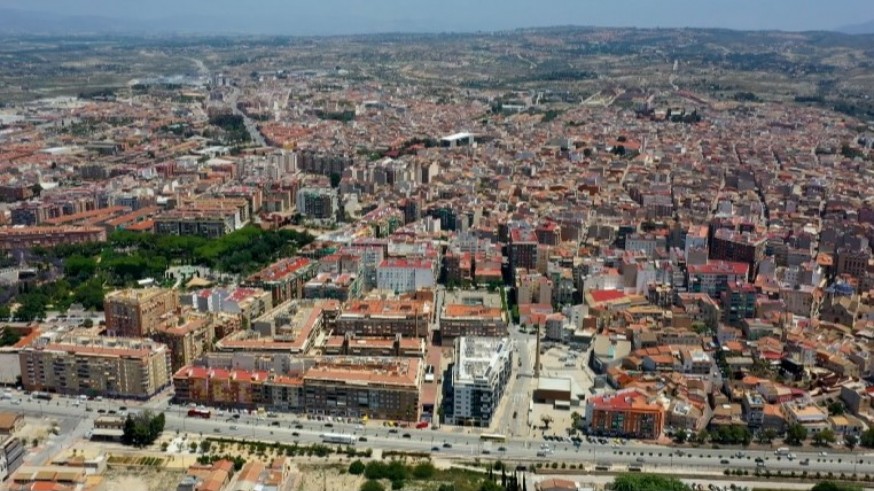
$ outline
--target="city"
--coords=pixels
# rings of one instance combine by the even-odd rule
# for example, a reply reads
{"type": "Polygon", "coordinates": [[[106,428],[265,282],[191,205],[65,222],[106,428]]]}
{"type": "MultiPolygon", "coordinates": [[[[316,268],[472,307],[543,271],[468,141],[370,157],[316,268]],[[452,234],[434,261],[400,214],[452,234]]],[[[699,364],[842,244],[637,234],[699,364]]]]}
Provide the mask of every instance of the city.
{"type": "Polygon", "coordinates": [[[0,50],[0,472],[4,489],[225,491],[259,489],[285,491],[410,489],[423,491],[637,489],[866,489],[874,480],[874,239],[874,106],[869,100],[874,33],[556,27],[456,34],[377,34],[356,36],[155,38],[22,35],[0,50]]]}

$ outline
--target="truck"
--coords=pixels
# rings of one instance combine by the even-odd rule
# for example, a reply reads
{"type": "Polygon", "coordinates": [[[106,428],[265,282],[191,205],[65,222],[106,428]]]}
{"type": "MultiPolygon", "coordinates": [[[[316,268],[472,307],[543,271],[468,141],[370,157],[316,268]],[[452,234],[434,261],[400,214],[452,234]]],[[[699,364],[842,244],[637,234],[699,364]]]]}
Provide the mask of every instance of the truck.
{"type": "Polygon", "coordinates": [[[205,419],[210,419],[211,415],[211,411],[207,409],[196,408],[192,408],[188,410],[187,416],[191,417],[195,417],[205,419]]]}
{"type": "Polygon", "coordinates": [[[351,445],[356,441],[356,437],[350,434],[328,433],[319,435],[323,442],[328,443],[334,443],[351,445]]]}
{"type": "Polygon", "coordinates": [[[787,456],[791,453],[788,447],[781,447],[776,450],[775,451],[775,455],[780,456],[787,456]]]}

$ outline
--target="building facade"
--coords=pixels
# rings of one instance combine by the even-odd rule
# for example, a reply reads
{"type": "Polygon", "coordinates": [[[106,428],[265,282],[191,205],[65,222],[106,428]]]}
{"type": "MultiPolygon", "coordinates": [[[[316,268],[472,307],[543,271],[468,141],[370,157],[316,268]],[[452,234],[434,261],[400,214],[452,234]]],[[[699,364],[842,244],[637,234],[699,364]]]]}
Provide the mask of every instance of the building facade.
{"type": "Polygon", "coordinates": [[[94,336],[72,336],[63,339],[33,346],[21,350],[19,356],[23,385],[27,391],[45,391],[72,395],[87,394],[121,398],[148,399],[169,386],[171,381],[171,355],[165,345],[146,339],[113,338],[94,336]]]}
{"type": "Polygon", "coordinates": [[[512,371],[512,355],[511,344],[508,338],[460,337],[455,340],[456,361],[452,368],[451,397],[444,404],[446,421],[452,424],[482,427],[488,427],[504,393],[512,371]]]}
{"type": "Polygon", "coordinates": [[[586,427],[589,434],[629,437],[633,438],[652,439],[658,438],[662,434],[665,416],[665,408],[656,402],[648,395],[637,389],[625,389],[612,394],[591,397],[587,400],[585,417],[586,427]]]}
{"type": "Polygon", "coordinates": [[[109,293],[105,296],[104,307],[107,331],[112,336],[135,338],[148,336],[152,333],[179,309],[179,300],[176,292],[172,289],[152,288],[146,289],[132,289],[120,290],[109,293]]]}

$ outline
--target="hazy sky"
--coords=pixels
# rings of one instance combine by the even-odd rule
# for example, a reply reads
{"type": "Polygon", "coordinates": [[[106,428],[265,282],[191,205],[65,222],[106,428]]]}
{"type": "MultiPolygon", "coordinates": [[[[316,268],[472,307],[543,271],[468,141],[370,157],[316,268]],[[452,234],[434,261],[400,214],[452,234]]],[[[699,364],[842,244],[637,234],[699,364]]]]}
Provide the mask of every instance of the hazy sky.
{"type": "Polygon", "coordinates": [[[199,30],[222,29],[251,32],[301,34],[329,34],[359,32],[464,30],[495,30],[529,26],[578,25],[652,27],[720,27],[743,29],[820,30],[874,20],[874,1],[870,0],[312,0],[0,0],[0,7],[91,16],[95,15],[135,21],[166,21],[168,27],[176,29],[186,25],[199,30]]]}

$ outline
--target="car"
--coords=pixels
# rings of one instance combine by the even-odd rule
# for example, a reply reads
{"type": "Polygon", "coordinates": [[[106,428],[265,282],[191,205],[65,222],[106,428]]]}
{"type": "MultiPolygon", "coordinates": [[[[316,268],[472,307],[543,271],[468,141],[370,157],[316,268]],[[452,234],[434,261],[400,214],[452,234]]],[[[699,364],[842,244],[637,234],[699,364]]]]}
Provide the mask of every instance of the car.
{"type": "Polygon", "coordinates": [[[358,441],[361,442],[366,442],[368,441],[366,437],[362,436],[363,437],[359,437],[358,441]]]}
{"type": "Polygon", "coordinates": [[[278,421],[272,421],[270,425],[271,426],[279,427],[280,426],[280,422],[278,421]]]}
{"type": "Polygon", "coordinates": [[[435,446],[431,448],[431,451],[435,452],[440,451],[440,447],[439,446],[435,446]]]}
{"type": "Polygon", "coordinates": [[[333,428],[333,424],[329,422],[324,424],[324,427],[329,428],[333,428]]]}
{"type": "Polygon", "coordinates": [[[548,456],[548,452],[544,451],[538,451],[536,455],[538,456],[536,457],[546,457],[548,456]]]}
{"type": "Polygon", "coordinates": [[[498,451],[502,452],[506,452],[506,447],[502,446],[498,448],[498,451]]]}
{"type": "Polygon", "coordinates": [[[237,428],[237,426],[236,425],[232,425],[228,428],[231,430],[236,430],[237,428]]]}
{"type": "Polygon", "coordinates": [[[101,414],[107,413],[106,412],[106,410],[104,409],[99,409],[97,412],[101,414]]]}
{"type": "Polygon", "coordinates": [[[720,462],[720,464],[725,465],[729,465],[730,463],[730,461],[726,459],[722,459],[720,462]]]}
{"type": "Polygon", "coordinates": [[[642,457],[638,457],[636,460],[636,462],[641,464],[645,463],[645,459],[642,457]]]}
{"type": "Polygon", "coordinates": [[[407,439],[411,438],[411,435],[408,433],[404,433],[402,436],[402,438],[407,438],[407,439]]]}
{"type": "Polygon", "coordinates": [[[127,411],[128,408],[125,406],[121,406],[120,408],[119,406],[119,411],[127,411]]]}
{"type": "Polygon", "coordinates": [[[213,431],[215,433],[221,433],[221,429],[219,428],[214,428],[213,431]]]}
{"type": "Polygon", "coordinates": [[[802,465],[805,466],[809,465],[809,459],[805,458],[807,459],[804,459],[799,462],[801,466],[802,465]]]}
{"type": "Polygon", "coordinates": [[[297,437],[298,437],[301,435],[297,432],[292,432],[292,436],[297,437]]]}
{"type": "Polygon", "coordinates": [[[491,453],[489,449],[483,449],[481,454],[488,455],[491,453]]]}
{"type": "Polygon", "coordinates": [[[118,412],[115,410],[109,410],[108,413],[111,414],[115,414],[118,412]]]}
{"type": "Polygon", "coordinates": [[[236,413],[238,414],[233,414],[232,417],[234,419],[240,419],[240,414],[236,413]]]}
{"type": "Polygon", "coordinates": [[[294,427],[296,429],[303,429],[303,425],[301,424],[295,424],[294,427]]]}
{"type": "Polygon", "coordinates": [[[398,430],[394,428],[390,428],[392,429],[389,429],[388,433],[393,434],[397,434],[398,432],[398,430]]]}
{"type": "Polygon", "coordinates": [[[823,456],[824,457],[828,455],[829,454],[825,451],[820,451],[819,454],[819,456],[823,456]]]}
{"type": "Polygon", "coordinates": [[[444,442],[442,446],[444,447],[442,448],[452,448],[452,445],[450,443],[446,442],[444,442]]]}

